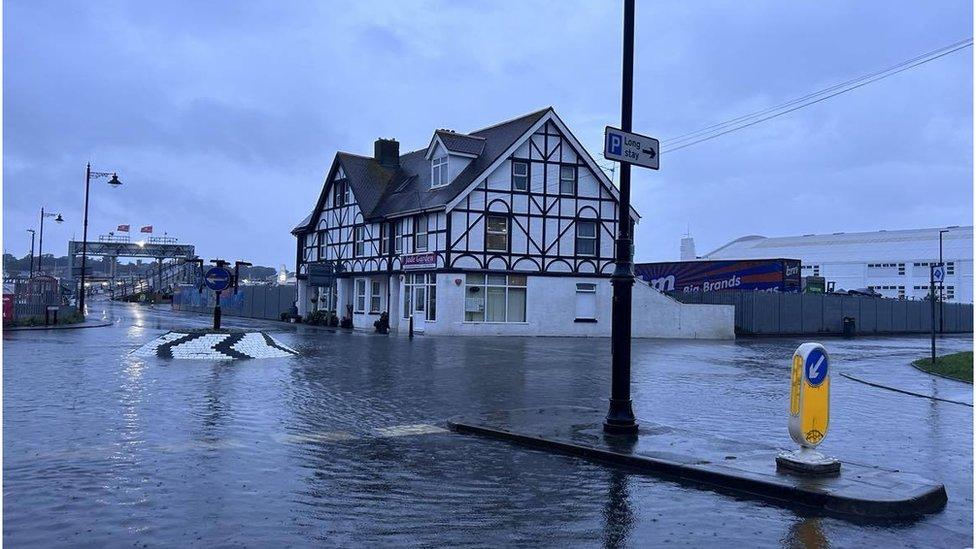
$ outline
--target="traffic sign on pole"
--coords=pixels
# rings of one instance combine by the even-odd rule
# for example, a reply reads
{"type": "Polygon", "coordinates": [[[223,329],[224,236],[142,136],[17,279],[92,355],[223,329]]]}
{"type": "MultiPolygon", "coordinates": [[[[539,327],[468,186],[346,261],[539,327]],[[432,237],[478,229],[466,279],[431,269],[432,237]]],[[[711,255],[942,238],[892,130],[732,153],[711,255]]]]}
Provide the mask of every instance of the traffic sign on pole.
{"type": "Polygon", "coordinates": [[[627,163],[653,169],[659,169],[659,140],[651,137],[625,131],[607,126],[605,130],[605,147],[604,156],[609,160],[627,163]]]}
{"type": "Polygon", "coordinates": [[[219,292],[225,290],[231,285],[232,279],[232,273],[226,268],[217,266],[209,269],[204,276],[204,281],[208,288],[219,292]]]}

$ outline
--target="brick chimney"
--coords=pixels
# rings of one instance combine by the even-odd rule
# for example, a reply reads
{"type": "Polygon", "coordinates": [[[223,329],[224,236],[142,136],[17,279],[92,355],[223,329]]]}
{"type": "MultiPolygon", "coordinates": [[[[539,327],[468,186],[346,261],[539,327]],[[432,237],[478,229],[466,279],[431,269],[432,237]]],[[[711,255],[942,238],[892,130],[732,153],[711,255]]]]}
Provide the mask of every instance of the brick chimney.
{"type": "Polygon", "coordinates": [[[395,170],[399,168],[399,143],[394,139],[384,139],[380,138],[375,141],[374,146],[374,158],[381,166],[395,170]]]}

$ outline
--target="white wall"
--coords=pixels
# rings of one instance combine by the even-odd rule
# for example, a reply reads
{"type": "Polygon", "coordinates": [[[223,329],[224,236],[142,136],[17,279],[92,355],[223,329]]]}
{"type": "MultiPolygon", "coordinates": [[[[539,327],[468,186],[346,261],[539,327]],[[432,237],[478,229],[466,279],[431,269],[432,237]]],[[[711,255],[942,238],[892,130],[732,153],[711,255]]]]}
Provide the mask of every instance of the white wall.
{"type": "MultiPolygon", "coordinates": [[[[464,322],[463,304],[465,275],[461,273],[439,273],[437,277],[437,321],[425,323],[425,333],[432,335],[492,335],[610,337],[612,286],[608,278],[527,276],[526,323],[500,323],[464,322]],[[578,282],[595,283],[597,290],[597,322],[575,322],[576,310],[576,286],[578,282]]],[[[634,287],[632,336],[636,338],[667,338],[734,339],[734,307],[725,305],[705,305],[680,303],[652,289],[645,283],[638,281],[634,287]]],[[[402,316],[402,305],[397,299],[395,316],[402,316]]],[[[400,326],[399,333],[406,334],[407,325],[404,321],[400,326]]],[[[399,284],[398,276],[393,280],[399,284]]]]}

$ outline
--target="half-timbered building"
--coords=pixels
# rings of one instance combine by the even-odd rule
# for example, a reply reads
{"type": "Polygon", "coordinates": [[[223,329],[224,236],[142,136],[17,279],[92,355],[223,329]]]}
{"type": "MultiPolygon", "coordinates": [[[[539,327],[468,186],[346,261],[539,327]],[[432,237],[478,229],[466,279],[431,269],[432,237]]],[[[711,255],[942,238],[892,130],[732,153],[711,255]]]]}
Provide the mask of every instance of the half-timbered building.
{"type": "Polygon", "coordinates": [[[551,107],[469,133],[436,129],[426,147],[401,155],[397,140],[377,139],[372,157],[337,152],[312,212],[292,231],[297,240],[298,308],[303,315],[319,310],[333,311],[338,318],[351,318],[355,327],[370,328],[383,312],[388,313],[392,332],[405,332],[411,317],[416,331],[435,334],[608,335],[614,242],[618,216],[618,191],[551,107]]]}

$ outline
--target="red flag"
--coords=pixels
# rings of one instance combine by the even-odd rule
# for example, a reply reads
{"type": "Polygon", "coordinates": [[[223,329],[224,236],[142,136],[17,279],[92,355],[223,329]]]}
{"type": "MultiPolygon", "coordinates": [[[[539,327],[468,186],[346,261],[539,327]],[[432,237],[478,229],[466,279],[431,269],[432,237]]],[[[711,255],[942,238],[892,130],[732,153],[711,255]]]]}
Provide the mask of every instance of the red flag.
{"type": "Polygon", "coordinates": [[[140,232],[143,233],[152,233],[153,231],[153,226],[151,225],[147,225],[149,226],[145,226],[141,227],[140,232]]]}
{"type": "Polygon", "coordinates": [[[130,230],[130,225],[126,224],[122,225],[118,225],[117,231],[122,232],[129,232],[130,230]]]}

